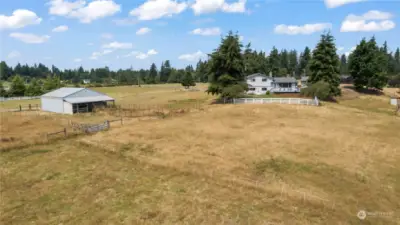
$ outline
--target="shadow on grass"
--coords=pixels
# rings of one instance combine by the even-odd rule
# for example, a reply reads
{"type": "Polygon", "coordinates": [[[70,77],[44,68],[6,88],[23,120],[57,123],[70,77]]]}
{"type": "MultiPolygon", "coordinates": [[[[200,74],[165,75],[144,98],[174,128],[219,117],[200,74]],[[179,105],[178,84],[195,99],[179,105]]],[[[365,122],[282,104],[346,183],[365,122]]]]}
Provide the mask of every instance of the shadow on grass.
{"type": "Polygon", "coordinates": [[[371,95],[380,96],[384,95],[384,94],[381,90],[368,88],[360,89],[356,89],[354,86],[350,85],[345,85],[347,86],[343,86],[343,88],[349,89],[361,94],[371,95]]]}

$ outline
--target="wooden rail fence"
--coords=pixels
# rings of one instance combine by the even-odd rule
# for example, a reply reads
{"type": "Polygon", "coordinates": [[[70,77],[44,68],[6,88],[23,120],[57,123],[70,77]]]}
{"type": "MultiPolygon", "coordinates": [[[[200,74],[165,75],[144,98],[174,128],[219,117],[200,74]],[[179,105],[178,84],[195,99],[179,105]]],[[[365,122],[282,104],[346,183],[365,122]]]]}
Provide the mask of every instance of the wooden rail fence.
{"type": "Polygon", "coordinates": [[[46,140],[49,140],[49,136],[50,138],[51,136],[63,133],[65,138],[66,136],[67,138],[67,129],[65,128],[61,131],[60,131],[49,133],[46,134],[46,140]]]}

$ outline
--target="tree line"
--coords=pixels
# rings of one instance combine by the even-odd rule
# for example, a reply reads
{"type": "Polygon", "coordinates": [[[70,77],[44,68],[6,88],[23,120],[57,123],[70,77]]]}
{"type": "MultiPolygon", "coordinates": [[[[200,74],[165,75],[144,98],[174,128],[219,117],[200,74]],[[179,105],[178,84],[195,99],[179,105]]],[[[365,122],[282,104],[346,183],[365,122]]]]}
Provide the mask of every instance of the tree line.
{"type": "Polygon", "coordinates": [[[280,53],[274,46],[268,57],[264,53],[251,50],[250,44],[246,45],[244,49],[239,39],[239,35],[229,32],[229,34],[221,39],[221,43],[209,56],[206,73],[209,77],[210,84],[207,91],[208,93],[218,95],[224,98],[233,98],[242,96],[247,89],[247,85],[245,81],[245,76],[257,72],[264,73],[271,72],[275,76],[297,76],[304,75],[308,77],[309,87],[302,89],[302,94],[309,96],[317,96],[323,99],[327,99],[341,95],[340,85],[341,81],[341,74],[349,74],[353,80],[354,85],[357,90],[374,88],[379,90],[388,85],[396,86],[400,85],[400,52],[398,47],[394,53],[389,52],[386,41],[382,47],[378,46],[374,37],[367,41],[365,38],[358,44],[353,52],[347,57],[344,55],[338,56],[334,38],[330,32],[322,34],[320,39],[312,52],[307,46],[298,59],[296,50],[287,51],[283,49],[280,53]]]}
{"type": "Polygon", "coordinates": [[[262,51],[253,50],[250,43],[244,47],[238,38],[238,34],[230,32],[227,36],[222,38],[220,46],[211,53],[206,60],[199,60],[195,67],[189,65],[180,69],[172,66],[169,60],[164,61],[158,69],[154,62],[149,69],[132,70],[132,68],[113,71],[107,67],[85,70],[82,66],[78,68],[61,70],[53,65],[49,68],[41,63],[31,66],[18,64],[14,67],[8,66],[5,61],[0,62],[0,81],[6,81],[10,84],[8,90],[0,83],[0,96],[38,95],[61,86],[81,86],[84,80],[90,80],[89,86],[97,86],[133,85],[167,83],[182,83],[184,87],[193,86],[197,82],[212,83],[211,87],[217,88],[219,94],[221,87],[212,86],[216,79],[221,79],[226,86],[244,80],[244,76],[256,73],[272,74],[274,76],[292,76],[296,77],[305,76],[310,77],[310,82],[315,83],[321,79],[330,84],[330,92],[335,95],[339,94],[337,88],[333,88],[338,81],[336,75],[350,75],[354,82],[356,88],[381,88],[387,84],[394,86],[400,86],[400,51],[398,47],[395,52],[389,52],[387,42],[379,48],[374,37],[369,40],[363,39],[348,57],[344,54],[338,56],[333,36],[329,33],[323,35],[313,51],[307,46],[300,54],[296,50],[278,49],[274,46],[269,54],[262,51]],[[220,77],[221,73],[229,74],[232,78],[224,76],[220,77]],[[240,73],[240,76],[236,77],[235,73],[240,73]],[[230,78],[236,79],[234,83],[230,78]]]}

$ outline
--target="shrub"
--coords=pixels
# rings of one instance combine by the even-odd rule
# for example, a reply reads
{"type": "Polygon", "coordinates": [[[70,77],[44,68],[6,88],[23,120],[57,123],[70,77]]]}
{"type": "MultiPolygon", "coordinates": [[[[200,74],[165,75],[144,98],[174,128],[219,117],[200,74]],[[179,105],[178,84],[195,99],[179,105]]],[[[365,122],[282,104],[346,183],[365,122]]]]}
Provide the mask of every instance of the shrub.
{"type": "Polygon", "coordinates": [[[388,85],[390,87],[400,87],[400,74],[396,76],[391,76],[393,77],[389,78],[388,85]]]}
{"type": "Polygon", "coordinates": [[[268,91],[267,90],[266,95],[270,95],[270,91],[268,91]]]}
{"type": "Polygon", "coordinates": [[[324,100],[328,100],[331,96],[329,84],[325,82],[321,81],[318,82],[306,88],[301,89],[301,95],[309,97],[315,97],[315,96],[319,99],[324,100]]]}

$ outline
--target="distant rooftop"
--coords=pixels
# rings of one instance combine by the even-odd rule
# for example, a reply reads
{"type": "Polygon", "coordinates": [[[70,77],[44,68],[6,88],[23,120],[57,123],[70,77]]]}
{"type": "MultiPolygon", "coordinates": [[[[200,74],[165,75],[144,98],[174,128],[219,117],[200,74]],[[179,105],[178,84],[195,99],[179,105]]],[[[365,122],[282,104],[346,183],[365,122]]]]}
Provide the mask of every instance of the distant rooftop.
{"type": "Polygon", "coordinates": [[[274,77],[274,81],[277,83],[293,83],[297,82],[295,78],[291,77],[274,77]]]}

